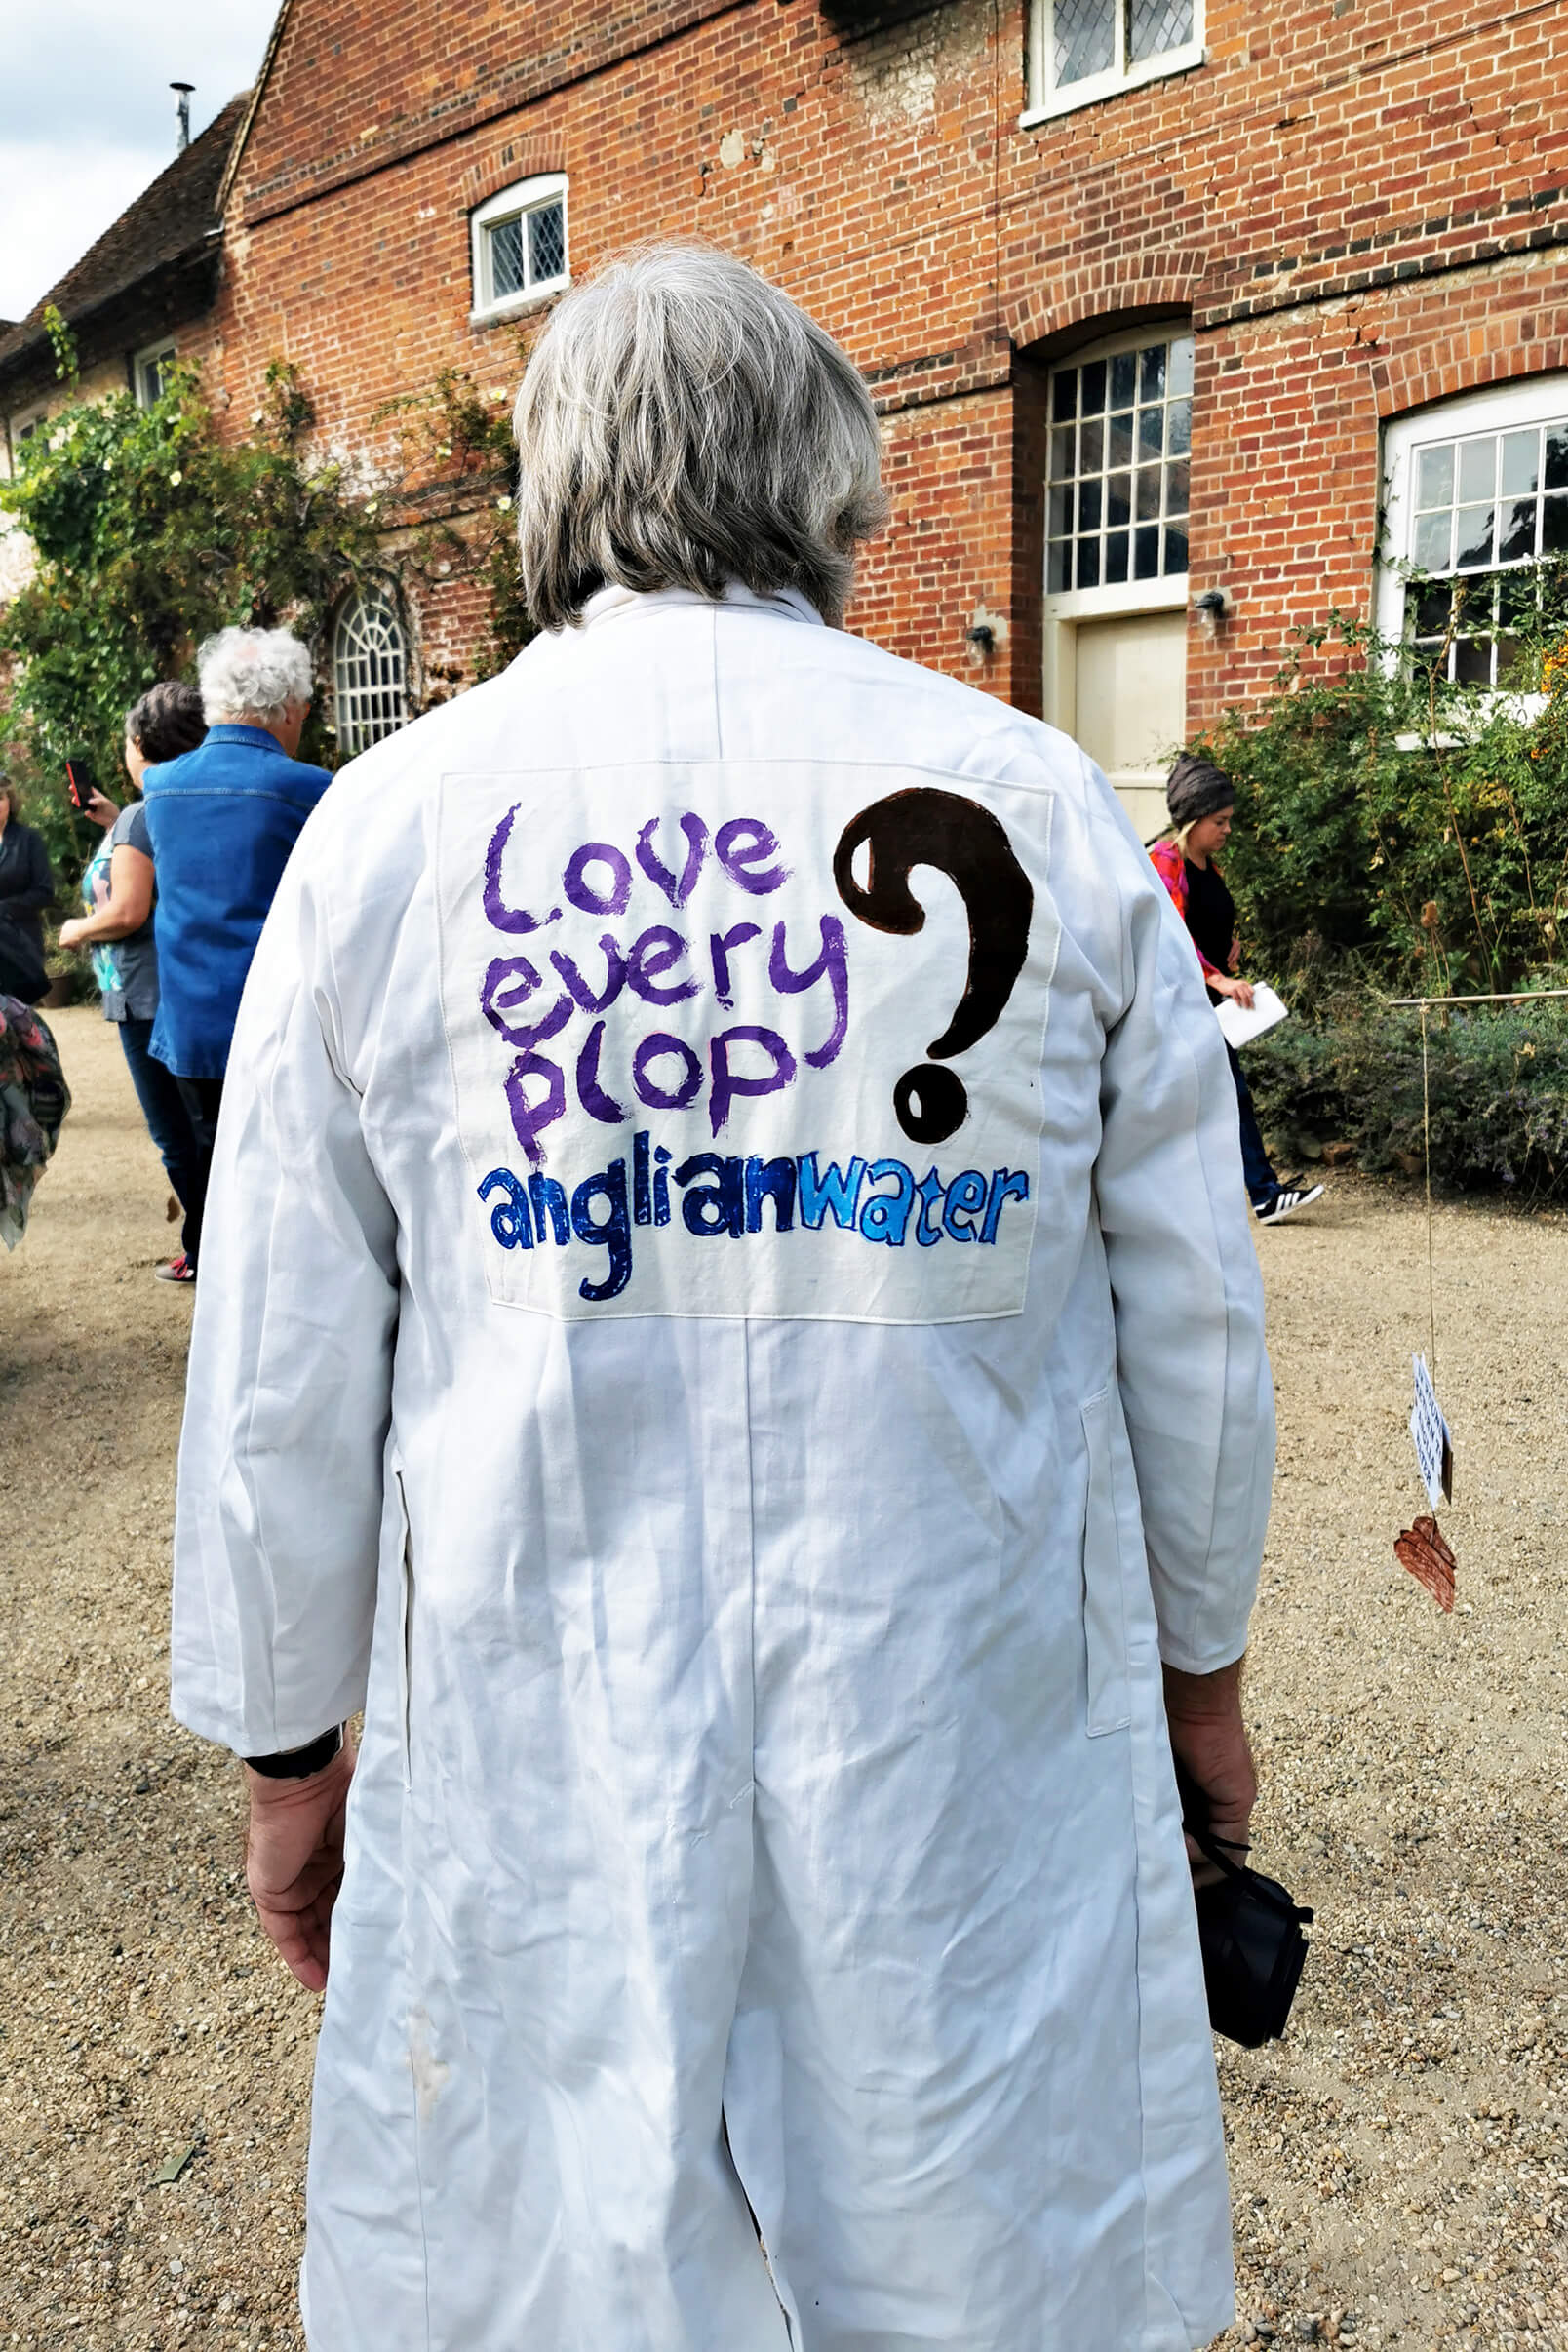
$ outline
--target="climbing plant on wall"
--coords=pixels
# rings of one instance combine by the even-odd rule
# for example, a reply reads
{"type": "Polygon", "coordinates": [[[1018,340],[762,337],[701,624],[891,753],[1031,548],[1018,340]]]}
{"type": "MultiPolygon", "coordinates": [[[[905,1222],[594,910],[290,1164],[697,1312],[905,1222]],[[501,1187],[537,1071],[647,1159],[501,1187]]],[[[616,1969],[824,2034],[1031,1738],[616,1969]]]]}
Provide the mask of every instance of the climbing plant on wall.
{"type": "MultiPolygon", "coordinates": [[[[66,753],[87,752],[106,781],[115,776],[125,710],[154,681],[188,673],[199,640],[224,624],[291,625],[313,641],[343,587],[372,567],[384,570],[376,498],[349,482],[341,465],[307,453],[312,404],[292,366],[274,362],[248,433],[221,438],[194,369],[174,368],[160,399],[143,409],[127,392],[99,402],[72,401],[23,445],[16,477],[0,486],[0,509],[32,542],[32,577],[0,612],[0,657],[8,657],[9,681],[0,692],[0,743],[36,784],[32,807],[60,851],[71,847],[71,821],[60,778],[66,753]]],[[[59,327],[56,346],[69,360],[69,338],[59,327]]],[[[305,756],[321,757],[320,725],[305,756]]]]}

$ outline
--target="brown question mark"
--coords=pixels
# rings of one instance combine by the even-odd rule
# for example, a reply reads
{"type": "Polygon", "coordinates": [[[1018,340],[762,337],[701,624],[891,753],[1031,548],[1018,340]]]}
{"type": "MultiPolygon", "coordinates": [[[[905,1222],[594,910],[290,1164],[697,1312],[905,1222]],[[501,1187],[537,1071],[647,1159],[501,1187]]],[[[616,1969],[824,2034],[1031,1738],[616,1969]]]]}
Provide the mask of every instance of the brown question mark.
{"type": "Polygon", "coordinates": [[[1026,960],[1034,901],[1033,888],[999,819],[977,802],[935,788],[915,788],[890,795],[860,811],[843,830],[834,854],[834,877],[841,896],[855,918],[884,932],[913,936],[923,927],[926,914],[908,886],[914,866],[927,865],[949,875],[963,898],[969,928],[969,962],[964,991],[944,1033],[926,1048],[934,1060],[905,1071],[894,1087],[894,1106],[901,1128],[916,1143],[937,1144],[953,1134],[968,1114],[968,1094],[957,1072],[936,1065],[967,1050],[996,1026],[1026,960]],[[869,844],[868,879],[863,888],[850,868],[861,843],[869,844]]]}

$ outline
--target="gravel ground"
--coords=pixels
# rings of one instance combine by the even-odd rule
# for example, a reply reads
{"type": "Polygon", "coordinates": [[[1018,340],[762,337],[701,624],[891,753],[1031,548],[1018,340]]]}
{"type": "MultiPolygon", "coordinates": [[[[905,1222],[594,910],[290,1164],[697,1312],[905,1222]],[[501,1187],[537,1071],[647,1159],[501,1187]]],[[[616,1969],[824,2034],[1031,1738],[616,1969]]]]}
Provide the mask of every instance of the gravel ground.
{"type": "MultiPolygon", "coordinates": [[[[1221,2074],[1233,2149],[1241,2322],[1222,2342],[1568,2348],[1562,2215],[1568,2183],[1568,1866],[1562,1837],[1568,1733],[1556,1447],[1563,1442],[1562,1222],[1458,1206],[1437,1214],[1439,1390],[1456,1436],[1458,1501],[1444,1522],[1458,1557],[1460,1607],[1446,1620],[1392,1557],[1392,1539],[1422,1506],[1407,1432],[1410,1349],[1426,1342],[1426,1228],[1419,1199],[1343,1175],[1311,1217],[1259,1236],[1269,1282],[1283,1441],[1248,1696],[1264,1784],[1258,1857],[1319,1910],[1314,1948],[1288,2041],[1256,2055],[1222,2049],[1221,2074]]],[[[22,1247],[0,1267],[0,2347],[159,2352],[172,2346],[303,2352],[294,2309],[315,2002],[289,1980],[252,1929],[241,1878],[238,1770],[172,1725],[165,1710],[167,1578],[172,1478],[190,1293],[150,1279],[173,1245],[162,1184],[109,1030],[83,1010],[56,1021],[77,1101],[22,1247]]]]}

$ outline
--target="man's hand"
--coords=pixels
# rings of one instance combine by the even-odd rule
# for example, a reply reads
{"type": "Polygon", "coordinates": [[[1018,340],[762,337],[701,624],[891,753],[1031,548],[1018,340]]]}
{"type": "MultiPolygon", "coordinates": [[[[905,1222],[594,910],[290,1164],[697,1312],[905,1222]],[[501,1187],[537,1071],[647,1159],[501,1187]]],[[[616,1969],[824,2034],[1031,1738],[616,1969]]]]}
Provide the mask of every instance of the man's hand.
{"type": "MultiPolygon", "coordinates": [[[[1207,1675],[1187,1673],[1167,1665],[1163,1669],[1166,1711],[1173,1755],[1210,1800],[1209,1829],[1215,1838],[1240,1848],[1248,1844],[1248,1824],[1257,1793],[1257,1782],[1241,1710],[1240,1699],[1242,1660],[1207,1675]]],[[[1189,1839],[1189,1853],[1197,1864],[1201,1861],[1189,1839]]],[[[1217,1875],[1212,1865],[1199,1865],[1211,1876],[1217,1875]]]]}
{"type": "Polygon", "coordinates": [[[342,1880],[344,1819],[348,1788],[354,1768],[354,1752],[345,1735],[343,1747],[324,1770],[300,1782],[270,1780],[247,1770],[251,1813],[247,1840],[247,1882],[262,1928],[300,1983],[317,1992],[325,1988],[328,1975],[331,1914],[342,1880]]]}

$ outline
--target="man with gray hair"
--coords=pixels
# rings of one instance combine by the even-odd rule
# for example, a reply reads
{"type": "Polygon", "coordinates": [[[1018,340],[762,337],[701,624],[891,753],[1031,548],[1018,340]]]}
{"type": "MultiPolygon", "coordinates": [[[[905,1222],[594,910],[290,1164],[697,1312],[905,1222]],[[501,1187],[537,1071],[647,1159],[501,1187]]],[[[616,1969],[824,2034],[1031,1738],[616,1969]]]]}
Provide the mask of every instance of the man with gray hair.
{"type": "Polygon", "coordinates": [[[369,752],[341,776],[283,880],[236,1030],[181,1449],[174,1628],[175,1712],[249,1762],[249,1882],[263,1927],[302,1983],[328,1991],[318,2056],[302,2302],[311,2352],[1189,2352],[1229,2321],[1232,2288],[1222,2134],[1172,1744],[1228,1840],[1243,1841],[1255,1787],[1237,1692],[1273,1466],[1272,1405],[1230,1077],[1190,943],[1105,780],[1064,737],[963,685],[895,660],[842,629],[856,550],[882,518],[878,420],[849,359],[779,292],[718,253],[650,249],[565,296],[533,350],[518,408],[522,577],[541,633],[507,672],[369,752]]]}
{"type": "Polygon", "coordinates": [[[205,1196],[231,1037],[252,958],[294,843],[330,780],[329,772],[294,758],[313,691],[307,648],[289,631],[228,627],[203,642],[196,660],[208,733],[197,749],[145,772],[143,793],[156,880],[160,999],[150,1041],[150,1052],[174,1074],[193,1126],[199,1156],[191,1178],[195,1198],[186,1203],[184,1265],[173,1278],[195,1278],[205,1196]]]}

